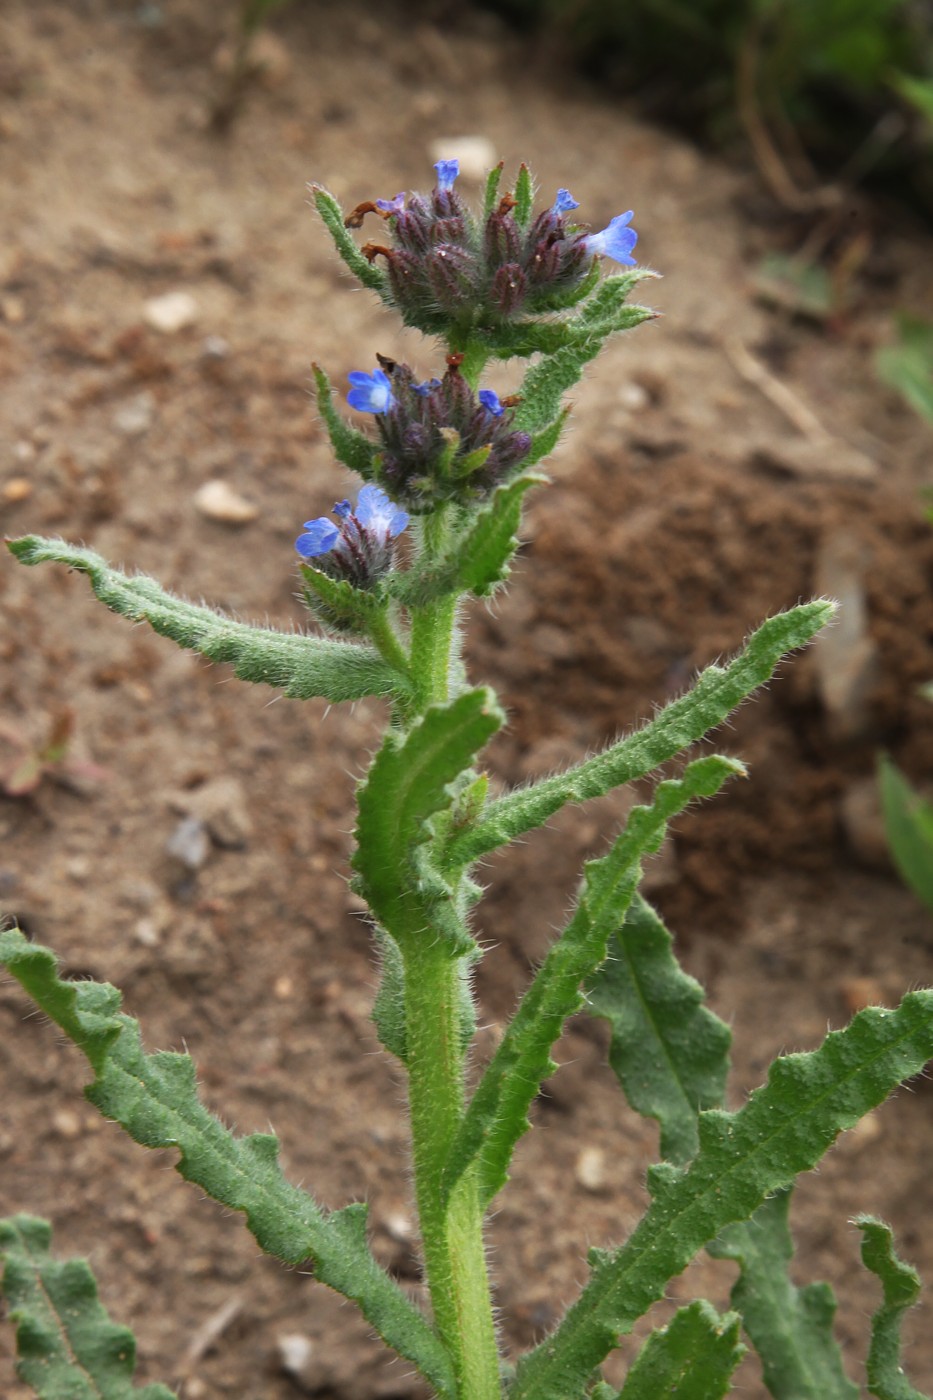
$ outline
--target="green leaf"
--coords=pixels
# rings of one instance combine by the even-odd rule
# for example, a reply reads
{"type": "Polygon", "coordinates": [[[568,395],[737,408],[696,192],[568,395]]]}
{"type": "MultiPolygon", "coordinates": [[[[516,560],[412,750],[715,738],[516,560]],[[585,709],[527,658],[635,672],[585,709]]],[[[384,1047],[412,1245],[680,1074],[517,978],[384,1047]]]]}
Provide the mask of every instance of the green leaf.
{"type": "Polygon", "coordinates": [[[386,1050],[404,1063],[407,1059],[407,1042],[405,1004],[405,979],[404,962],[398,945],[392,937],[377,925],[374,930],[380,954],[381,972],[380,984],[373,1006],[372,1017],[380,1042],[386,1050]]]}
{"type": "Polygon", "coordinates": [[[534,192],[534,184],[528,168],[523,162],[519,169],[514,192],[515,204],[514,215],[520,227],[526,228],[530,221],[533,210],[534,192]]]}
{"type": "Polygon", "coordinates": [[[366,1206],[354,1204],[328,1214],[309,1195],[286,1181],[278,1164],[278,1141],[271,1133],[235,1137],[203,1106],[197,1095],[195,1066],[188,1055],[164,1052],[146,1054],[142,1049],[138,1022],[122,1013],[120,993],[112,986],[92,981],[70,982],[57,978],[55,957],[49,949],[29,943],[17,929],[0,931],[0,960],[39,1006],[85,1054],[96,1076],[85,1096],[143,1147],[177,1149],[179,1173],[222,1204],[245,1215],[248,1227],[264,1251],[293,1266],[312,1259],[316,1278],[357,1303],[366,1318],[392,1348],[415,1364],[442,1396],[452,1399],[457,1393],[449,1356],[429,1324],[376,1262],[366,1243],[366,1206]]]}
{"type": "Polygon", "coordinates": [[[521,1361],[509,1400],[564,1400],[583,1391],[587,1378],[641,1315],[665,1292],[668,1281],[682,1271],[698,1251],[732,1222],[748,1219],[766,1197],[815,1165],[838,1135],[884,1099],[898,1083],[918,1073],[933,1055],[933,990],[910,993],[896,1011],[868,1007],[844,1030],[830,1033],[818,1051],[779,1058],[771,1067],[767,1084],[753,1093],[743,1108],[732,1114],[713,1109],[700,1116],[700,1151],[685,1170],[661,1165],[648,1172],[653,1202],[626,1244],[617,1250],[591,1252],[591,1280],[557,1329],[521,1361]]]}
{"type": "Polygon", "coordinates": [[[587,336],[593,334],[605,335],[610,329],[625,328],[626,322],[619,323],[617,318],[624,317],[627,312],[645,313],[639,316],[638,321],[655,317],[659,314],[645,307],[629,307],[625,305],[630,292],[643,280],[658,280],[659,274],[650,269],[638,267],[624,273],[611,275],[600,279],[593,292],[579,309],[570,323],[578,340],[582,341],[587,336]]]}
{"type": "Polygon", "coordinates": [[[881,1221],[868,1215],[861,1215],[853,1222],[863,1231],[862,1260],[866,1267],[878,1277],[883,1287],[883,1303],[872,1318],[870,1351],[866,1366],[869,1392],[881,1400],[930,1400],[927,1396],[912,1386],[900,1366],[901,1337],[900,1332],[904,1313],[919,1301],[921,1282],[916,1270],[899,1259],[894,1251],[892,1230],[881,1221]]]}
{"type": "MultiPolygon", "coordinates": [[[[428,821],[455,801],[450,786],[469,767],[476,753],[501,726],[504,718],[490,689],[481,688],[464,693],[449,703],[432,706],[405,734],[389,731],[359,793],[359,810],[356,836],[358,847],[352,863],[359,876],[358,887],[378,920],[400,944],[413,922],[419,932],[423,930],[423,900],[443,897],[442,890],[424,889],[434,872],[416,862],[417,850],[429,837],[428,821]]],[[[454,922],[449,929],[462,954],[472,950],[472,940],[457,938],[454,922]]]]}
{"type": "Polygon", "coordinates": [[[334,407],[332,387],[326,373],[316,364],[312,368],[316,386],[317,405],[327,430],[331,446],[337,459],[350,470],[369,482],[374,479],[373,463],[377,448],[370,438],[347,423],[334,407]]]}
{"type": "Polygon", "coordinates": [[[483,219],[486,220],[498,206],[499,198],[499,190],[503,169],[503,162],[500,161],[498,165],[491,169],[487,177],[484,191],[483,214],[483,219]]]}
{"type": "Polygon", "coordinates": [[[141,574],[130,576],[110,567],[102,557],[90,550],[34,535],[6,542],[10,550],[23,564],[61,563],[87,575],[94,593],[109,609],[135,622],[146,621],[156,632],[219,663],[231,663],[238,678],[281,688],[288,698],[322,697],[333,702],[377,695],[393,699],[408,694],[407,678],[388,665],[372,647],[297,633],[285,633],[240,622],[212,608],[193,604],[166,591],[156,581],[141,574]]]}
{"type": "Polygon", "coordinates": [[[885,830],[894,860],[903,879],[924,903],[933,911],[933,805],[923,799],[910,785],[896,766],[888,759],[880,757],[878,766],[885,830]]]}
{"type": "Polygon", "coordinates": [[[607,1018],[612,1028],[609,1061],[633,1109],[661,1124],[661,1152],[664,1158],[680,1166],[698,1151],[698,1111],[722,1105],[725,1087],[731,1032],[703,1003],[703,987],[682,971],[672,951],[672,937],[657,914],[641,896],[636,895],[621,926],[610,937],[607,959],[587,985],[587,1009],[594,1016],[607,1018]]]}
{"type": "Polygon", "coordinates": [[[915,411],[929,422],[933,423],[933,324],[913,317],[901,316],[898,320],[898,342],[877,352],[875,363],[880,378],[899,392],[915,411]]]}
{"type": "Polygon", "coordinates": [[[578,343],[566,346],[532,366],[525,375],[519,393],[521,401],[515,412],[514,426],[517,431],[536,433],[550,426],[560,414],[562,395],[580,380],[585,366],[599,353],[606,337],[591,336],[578,343]]]}
{"type": "Polygon", "coordinates": [[[516,1142],[529,1126],[527,1113],[543,1079],[556,1068],[549,1053],[565,1022],[583,1004],[581,985],[605,959],[609,937],[622,921],[640,880],[642,858],[660,847],[669,821],[696,797],[713,795],[729,777],[745,772],[740,763],[713,755],[690,764],[681,779],[659,783],[650,806],[635,807],[606,857],[586,863],[577,905],[567,927],[550,949],[522,1000],[476,1090],[450,1153],[445,1183],[448,1192],[477,1158],[480,1200],[485,1206],[504,1184],[516,1142]]]}
{"type": "Polygon", "coordinates": [[[797,1289],[788,1277],[788,1265],[793,1256],[793,1243],[787,1220],[792,1190],[783,1188],[764,1201],[748,1221],[728,1226],[708,1250],[712,1256],[736,1261],[741,1273],[731,1293],[731,1304],[742,1316],[745,1329],[761,1359],[765,1383],[774,1400],[858,1400],[859,1388],[845,1376],[840,1351],[831,1330],[837,1305],[831,1288],[822,1282],[797,1289]]]}
{"type": "Polygon", "coordinates": [[[569,802],[582,802],[646,775],[687,748],[722,723],[740,702],[771,677],[779,661],[789,652],[806,644],[835,615],[836,603],[819,599],[767,620],[751,637],[743,651],[727,666],[708,666],[690,691],[667,706],[649,723],[603,752],[564,772],[504,795],[487,805],[481,820],[452,839],[444,858],[449,867],[463,866],[540,825],[569,802]]]}
{"type": "Polygon", "coordinates": [[[130,1329],[114,1324],[99,1301],[93,1274],[84,1259],[57,1260],[48,1252],[52,1232],[47,1222],[23,1214],[0,1220],[0,1255],[6,1260],[1,1286],[10,1308],[10,1320],[17,1325],[17,1376],[36,1391],[42,1400],[176,1400],[175,1392],[160,1383],[137,1387],[131,1382],[136,1363],[136,1341],[130,1329]]]}
{"type": "Polygon", "coordinates": [[[467,528],[455,538],[446,552],[438,560],[430,559],[426,566],[395,575],[388,585],[392,594],[402,605],[422,607],[439,598],[468,591],[479,597],[488,596],[509,574],[509,563],[519,545],[517,533],[520,524],[523,496],[533,486],[546,483],[548,478],[535,474],[524,474],[508,484],[498,487],[489,500],[473,515],[467,528]]]}
{"type": "Polygon", "coordinates": [[[554,421],[540,432],[533,435],[530,449],[522,464],[523,470],[527,471],[553,451],[559,440],[570,411],[568,407],[561,411],[554,421]]]}
{"type": "Polygon", "coordinates": [[[907,101],[911,103],[920,114],[925,117],[933,133],[933,80],[926,78],[920,78],[903,73],[895,73],[891,80],[895,87],[907,101]]]}
{"type": "Polygon", "coordinates": [[[703,1299],[679,1310],[667,1326],[654,1332],[643,1346],[626,1379],[617,1400],[661,1400],[665,1397],[675,1397],[679,1400],[719,1400],[730,1391],[730,1380],[746,1349],[739,1340],[740,1317],[734,1312],[721,1316],[703,1299]]]}
{"type": "Polygon", "coordinates": [[[321,186],[311,183],[310,189],[316,209],[330,234],[340,257],[351,272],[365,287],[375,291],[386,304],[390,304],[387,280],[381,271],[365,257],[345,227],[343,212],[334,197],[321,186]]]}

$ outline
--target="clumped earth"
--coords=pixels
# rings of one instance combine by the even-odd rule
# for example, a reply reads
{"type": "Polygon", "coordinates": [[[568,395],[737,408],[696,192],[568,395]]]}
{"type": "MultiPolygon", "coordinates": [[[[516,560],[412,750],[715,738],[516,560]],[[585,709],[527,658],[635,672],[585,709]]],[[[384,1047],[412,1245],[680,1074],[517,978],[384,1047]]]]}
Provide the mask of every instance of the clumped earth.
{"type": "MultiPolygon", "coordinates": [[[[11,0],[0,23],[0,504],[4,533],[59,533],[240,615],[302,625],[292,543],[302,524],[354,488],[332,459],[308,393],[312,358],[339,383],[382,351],[434,374],[436,353],[349,285],[306,203],[306,181],[325,183],[346,205],[426,184],[445,137],[484,136],[510,171],[526,158],[547,197],[569,184],[595,228],[634,206],[642,259],[665,274],[645,295],[666,318],[613,345],[577,393],[574,425],[530,511],[513,589],[470,617],[471,672],[498,687],[512,720],[490,754],[496,781],[519,781],[571,761],[647,715],[769,613],[821,591],[843,598],[845,620],[737,716],[716,742],[750,762],[751,781],[684,818],[649,874],[649,889],[735,1038],[735,1105],[779,1051],[810,1048],[867,1001],[890,1003],[933,975],[933,922],[892,871],[880,836],[872,775],[882,748],[921,786],[933,780],[933,712],[916,691],[933,673],[933,543],[919,494],[930,482],[930,432],[874,377],[873,350],[891,336],[892,311],[931,305],[933,258],[925,235],[854,201],[828,229],[841,286],[832,314],[817,323],[760,297],[755,273],[765,252],[796,250],[814,230],[765,202],[756,172],[729,169],[552,72],[486,16],[459,16],[453,28],[399,7],[296,5],[281,11],[244,109],[225,137],[207,119],[223,83],[222,18],[207,0],[150,4],[11,0]]],[[[0,797],[0,888],[6,912],[59,952],[69,973],[114,980],[153,1048],[189,1048],[209,1103],[241,1131],[276,1129],[286,1170],[329,1206],[368,1199],[377,1253],[418,1292],[398,1073],[378,1050],[369,1017],[376,976],[368,931],[346,886],[353,793],[383,718],[376,703],[340,710],[279,700],[103,612],[79,576],[0,563],[3,614],[0,757],[5,770],[70,714],[75,731],[68,762],[25,796],[0,797]]],[[[246,1231],[174,1175],[171,1154],[144,1154],[82,1101],[83,1064],[8,983],[0,987],[0,1209],[49,1215],[60,1251],[90,1256],[108,1308],[138,1331],[141,1377],[178,1383],[188,1400],[227,1396],[287,1400],[304,1390],[345,1400],[418,1394],[404,1367],[387,1363],[350,1312],[308,1278],[260,1257],[246,1231]]],[[[516,1350],[542,1336],[583,1281],[586,1246],[622,1240],[641,1212],[657,1131],[629,1113],[604,1067],[605,1029],[585,1019],[571,1026],[489,1235],[504,1338],[516,1350]]],[[[921,1079],[847,1136],[797,1192],[798,1282],[828,1278],[840,1293],[839,1333],[858,1377],[876,1284],[860,1271],[853,1213],[874,1210],[896,1225],[901,1252],[933,1278],[931,1090],[921,1079]]],[[[574,812],[490,866],[478,987],[485,1053],[570,900],[582,856],[601,849],[632,793],[574,812]]],[[[725,1307],[733,1266],[705,1261],[674,1282],[666,1307],[702,1288],[725,1307]]],[[[918,1311],[911,1326],[913,1382],[933,1385],[933,1335],[918,1311]]],[[[0,1392],[18,1400],[8,1327],[0,1333],[0,1392]]],[[[744,1396],[765,1393],[751,1358],[739,1374],[744,1396]]]]}

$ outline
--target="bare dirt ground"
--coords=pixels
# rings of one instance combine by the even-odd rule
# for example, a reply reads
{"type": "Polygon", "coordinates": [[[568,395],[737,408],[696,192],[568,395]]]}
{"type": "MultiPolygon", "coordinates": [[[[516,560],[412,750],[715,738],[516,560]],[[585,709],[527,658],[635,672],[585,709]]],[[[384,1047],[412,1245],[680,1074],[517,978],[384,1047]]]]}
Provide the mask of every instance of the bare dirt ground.
{"type": "MultiPolygon", "coordinates": [[[[810,1048],[866,1000],[888,1002],[933,977],[933,922],[886,865],[871,804],[875,754],[884,747],[920,785],[933,780],[933,713],[915,691],[933,672],[933,545],[918,493],[931,483],[931,434],[874,378],[872,352],[890,334],[892,310],[933,305],[931,242],[864,206],[840,214],[833,239],[862,253],[837,314],[818,324],[761,302],[753,281],[760,256],[805,235],[765,199],[755,172],[736,171],[536,67],[534,54],[484,16],[437,23],[393,6],[297,4],[279,15],[266,78],[226,139],[206,126],[223,24],[210,0],[142,4],[9,0],[0,21],[0,520],[4,533],[59,533],[240,615],[301,624],[292,544],[302,522],[354,488],[332,459],[308,395],[312,358],[338,382],[382,351],[435,373],[435,354],[349,285],[306,203],[306,181],[321,181],[347,204],[429,184],[433,140],[483,134],[510,171],[527,159],[546,195],[569,184],[593,227],[634,206],[642,259],[665,274],[649,293],[666,317],[611,348],[576,395],[575,427],[552,461],[553,484],[533,501],[513,590],[470,620],[472,674],[497,685],[513,721],[490,755],[496,779],[510,782],[566,763],[647,714],[768,614],[819,591],[843,597],[848,622],[791,667],[718,740],[751,763],[751,782],[684,819],[650,875],[650,890],[735,1037],[734,1104],[758,1081],[776,1051],[810,1048]],[[219,477],[256,510],[239,526],[205,516],[194,494],[219,477]],[[162,333],[145,320],[146,299],[177,290],[195,299],[192,325],[162,333]]],[[[377,1252],[418,1291],[398,1081],[368,1022],[375,977],[369,936],[345,887],[352,793],[379,730],[380,708],[282,702],[103,612],[81,578],[0,562],[2,722],[40,740],[64,706],[75,715],[77,750],[108,770],[106,781],[44,782],[31,798],[0,798],[0,889],[7,913],[59,951],[68,969],[118,983],[151,1048],[188,1047],[210,1104],[242,1132],[274,1126],[287,1172],[329,1206],[368,1199],[377,1252]],[[188,872],[166,852],[181,818],[193,809],[214,832],[205,862],[188,872]]],[[[181,1383],[187,1399],[287,1400],[300,1392],[279,1361],[282,1336],[310,1337],[335,1363],[306,1379],[335,1400],[414,1395],[403,1368],[368,1359],[365,1329],[308,1278],[260,1257],[246,1231],[96,1116],[80,1096],[82,1064],[9,984],[0,987],[0,1212],[28,1209],[52,1218],[60,1251],[90,1256],[108,1306],[139,1333],[141,1378],[181,1383]]],[[[622,1240],[639,1215],[657,1133],[628,1112],[603,1067],[604,1030],[587,1021],[572,1026],[490,1233],[503,1335],[515,1350],[542,1336],[583,1281],[585,1245],[622,1240]]],[[[839,1331],[857,1379],[876,1287],[860,1270],[853,1213],[872,1209],[896,1225],[901,1251],[933,1280],[933,1117],[929,1085],[919,1080],[842,1141],[798,1193],[799,1281],[828,1278],[840,1294],[839,1331]]],[[[491,867],[478,995],[485,1024],[504,1019],[572,894],[581,856],[602,846],[622,803],[607,802],[566,819],[491,867]]],[[[674,1300],[702,1286],[724,1307],[733,1266],[707,1261],[673,1285],[674,1300]]],[[[911,1324],[913,1382],[933,1386],[929,1302],[911,1324]]],[[[0,1333],[0,1393],[18,1400],[8,1327],[0,1333]]],[[[764,1395],[753,1360],[740,1371],[741,1395],[764,1395]]]]}

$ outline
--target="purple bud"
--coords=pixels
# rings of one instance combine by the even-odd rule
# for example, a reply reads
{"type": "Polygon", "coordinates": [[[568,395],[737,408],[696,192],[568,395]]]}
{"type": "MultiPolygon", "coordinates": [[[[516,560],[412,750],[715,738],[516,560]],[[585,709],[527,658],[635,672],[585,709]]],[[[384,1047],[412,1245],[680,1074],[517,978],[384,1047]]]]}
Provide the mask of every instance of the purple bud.
{"type": "Polygon", "coordinates": [[[497,312],[503,315],[512,314],[520,308],[525,298],[526,283],[525,274],[517,263],[510,263],[499,268],[494,276],[490,292],[490,298],[497,312]]]}

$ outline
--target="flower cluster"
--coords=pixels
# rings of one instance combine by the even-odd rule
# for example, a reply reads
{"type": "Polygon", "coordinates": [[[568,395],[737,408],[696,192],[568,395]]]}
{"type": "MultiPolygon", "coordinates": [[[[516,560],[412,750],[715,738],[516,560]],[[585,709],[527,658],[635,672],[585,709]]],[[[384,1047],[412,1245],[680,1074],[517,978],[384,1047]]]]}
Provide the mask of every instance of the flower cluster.
{"type": "Polygon", "coordinates": [[[530,434],[513,429],[510,400],[501,401],[492,389],[482,389],[476,395],[460,372],[462,356],[450,355],[445,376],[418,383],[410,367],[379,356],[380,366],[371,375],[357,372],[349,376],[352,387],[347,400],[353,408],[374,414],[382,448],[376,460],[379,477],[393,497],[421,514],[443,501],[481,499],[510,477],[527,456],[531,446],[530,434]]]}
{"type": "Polygon", "coordinates": [[[356,510],[345,500],[334,505],[333,512],[340,525],[323,516],[304,523],[305,533],[296,540],[296,550],[305,559],[314,561],[314,567],[334,578],[345,580],[360,588],[371,588],[393,565],[394,541],[409,523],[409,514],[398,508],[377,486],[367,485],[360,490],[356,510]]]}
{"type": "Polygon", "coordinates": [[[525,224],[517,219],[515,197],[505,194],[481,226],[455,189],[458,161],[437,162],[438,181],[431,195],[413,193],[362,203],[346,218],[347,227],[360,228],[366,213],[379,213],[389,226],[393,246],[370,242],[361,249],[368,259],[385,258],[392,293],[407,322],[430,332],[446,330],[452,322],[483,324],[506,320],[519,313],[548,311],[580,285],[592,269],[594,256],[606,256],[629,267],[636,265],[632,253],[638,235],[630,226],[632,211],[616,216],[604,230],[589,234],[568,217],[580,206],[566,189],[559,190],[552,206],[525,224]]]}

